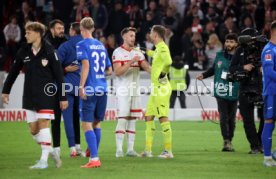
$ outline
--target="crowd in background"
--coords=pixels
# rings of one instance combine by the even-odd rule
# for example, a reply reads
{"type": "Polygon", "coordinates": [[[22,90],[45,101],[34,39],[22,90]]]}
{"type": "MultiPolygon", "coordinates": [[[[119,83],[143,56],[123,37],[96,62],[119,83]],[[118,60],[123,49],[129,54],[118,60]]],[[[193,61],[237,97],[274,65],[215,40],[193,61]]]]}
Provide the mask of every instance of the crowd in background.
{"type": "Polygon", "coordinates": [[[104,43],[110,56],[115,48],[121,44],[120,33],[123,28],[130,26],[137,28],[137,46],[144,47],[150,49],[154,48],[149,39],[149,32],[151,27],[155,24],[162,24],[167,28],[165,41],[168,45],[173,59],[181,57],[184,62],[189,65],[189,70],[204,70],[211,66],[215,58],[216,53],[222,49],[225,35],[231,32],[237,33],[246,28],[256,28],[261,34],[265,34],[269,38],[269,26],[272,21],[276,19],[276,0],[162,0],[58,0],[2,0],[0,3],[0,13],[1,17],[0,26],[0,64],[1,70],[8,70],[13,60],[19,45],[25,41],[24,34],[24,24],[28,21],[39,21],[47,25],[54,19],[59,19],[63,21],[65,25],[65,33],[67,33],[71,22],[79,22],[83,17],[90,16],[94,19],[96,28],[94,36],[104,43]]]}

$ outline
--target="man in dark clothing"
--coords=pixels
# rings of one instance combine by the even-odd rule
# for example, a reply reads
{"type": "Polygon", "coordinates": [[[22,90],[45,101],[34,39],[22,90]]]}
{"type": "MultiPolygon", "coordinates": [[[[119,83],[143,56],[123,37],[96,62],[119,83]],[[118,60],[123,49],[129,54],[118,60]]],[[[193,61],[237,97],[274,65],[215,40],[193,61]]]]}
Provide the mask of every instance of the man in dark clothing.
{"type": "MultiPolygon", "coordinates": [[[[246,50],[247,46],[239,46],[236,51],[233,57],[230,68],[230,74],[239,73],[244,73],[251,76],[247,78],[240,81],[239,96],[239,107],[242,118],[247,139],[249,141],[251,150],[250,149],[249,154],[253,154],[262,153],[262,148],[261,142],[258,136],[255,124],[254,118],[254,114],[255,102],[253,99],[259,97],[261,100],[262,96],[262,75],[259,67],[255,66],[247,58],[255,53],[255,52],[250,53],[246,50]],[[253,78],[254,76],[254,80],[252,80],[253,78]]],[[[249,29],[249,28],[242,31],[241,35],[246,35],[255,36],[257,32],[255,29],[249,29]]],[[[263,114],[260,117],[260,126],[263,126],[263,114]]],[[[259,130],[263,130],[260,127],[259,130]]],[[[255,54],[254,57],[255,59],[255,54]]]]}
{"type": "Polygon", "coordinates": [[[235,124],[236,113],[237,109],[238,89],[238,82],[229,82],[227,79],[227,74],[229,70],[229,65],[230,67],[232,57],[235,51],[238,44],[237,34],[229,34],[224,38],[226,38],[225,45],[225,51],[218,52],[216,58],[212,67],[205,72],[197,76],[197,79],[200,80],[215,75],[214,80],[214,95],[217,100],[218,109],[220,117],[220,123],[221,133],[223,137],[224,142],[222,150],[228,152],[234,151],[232,144],[232,140],[234,136],[235,124]]]}
{"type": "MultiPolygon", "coordinates": [[[[64,23],[60,20],[56,19],[52,21],[49,24],[50,33],[48,33],[45,37],[45,38],[54,48],[56,50],[58,49],[60,45],[66,41],[67,41],[67,39],[64,35],[64,23]]],[[[53,139],[53,146],[55,151],[60,155],[60,131],[61,115],[61,111],[58,106],[58,102],[56,103],[55,116],[55,120],[51,121],[52,129],[51,127],[53,139]]]]}

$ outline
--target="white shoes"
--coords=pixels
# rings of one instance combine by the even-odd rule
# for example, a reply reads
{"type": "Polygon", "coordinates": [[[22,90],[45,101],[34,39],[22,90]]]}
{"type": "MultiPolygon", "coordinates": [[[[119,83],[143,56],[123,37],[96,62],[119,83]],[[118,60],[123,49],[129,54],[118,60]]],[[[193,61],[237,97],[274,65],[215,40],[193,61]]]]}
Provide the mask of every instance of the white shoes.
{"type": "Polygon", "coordinates": [[[132,150],[133,151],[128,151],[126,154],[126,156],[131,157],[140,157],[140,156],[137,152],[132,150]]]}
{"type": "Polygon", "coordinates": [[[46,161],[40,160],[34,165],[29,167],[31,169],[44,169],[48,168],[48,163],[46,161]]]}
{"type": "Polygon", "coordinates": [[[61,167],[62,163],[61,159],[60,158],[59,152],[58,152],[54,150],[51,152],[50,153],[50,154],[55,163],[56,167],[59,168],[61,167]]]}
{"type": "Polygon", "coordinates": [[[118,151],[117,150],[116,155],[117,158],[124,157],[124,155],[123,151],[118,151]]]}
{"type": "Polygon", "coordinates": [[[141,157],[149,157],[149,158],[153,157],[152,152],[143,151],[141,154],[141,157]]]}
{"type": "Polygon", "coordinates": [[[170,158],[174,158],[173,154],[171,153],[173,152],[169,152],[165,150],[166,151],[164,151],[157,157],[160,158],[166,159],[170,158]]]}
{"type": "Polygon", "coordinates": [[[264,159],[263,164],[264,166],[269,167],[276,167],[276,161],[272,159],[264,159]]]}

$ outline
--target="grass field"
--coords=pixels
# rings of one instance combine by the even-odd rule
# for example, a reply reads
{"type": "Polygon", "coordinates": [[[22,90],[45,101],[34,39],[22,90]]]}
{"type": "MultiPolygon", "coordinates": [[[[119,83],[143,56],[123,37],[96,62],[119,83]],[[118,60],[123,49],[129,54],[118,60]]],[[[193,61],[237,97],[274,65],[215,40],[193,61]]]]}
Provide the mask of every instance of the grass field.
{"type": "MultiPolygon", "coordinates": [[[[223,178],[261,178],[263,179],[276,178],[276,168],[266,168],[262,166],[263,155],[248,155],[249,146],[244,134],[241,122],[238,122],[233,143],[236,150],[234,153],[221,153],[222,141],[218,125],[208,122],[172,122],[173,136],[173,149],[175,158],[170,160],[164,160],[156,158],[115,158],[115,135],[114,137],[115,122],[104,122],[102,125],[102,140],[99,153],[102,163],[102,167],[94,169],[81,169],[79,165],[86,164],[87,158],[70,158],[64,131],[62,129],[62,155],[63,165],[61,169],[56,169],[53,162],[49,158],[49,168],[45,170],[29,170],[28,166],[33,165],[40,155],[40,147],[36,145],[28,132],[28,128],[26,123],[8,122],[0,122],[0,179],[27,178],[41,179],[60,178],[72,179],[99,178],[159,178],[223,178]]],[[[145,127],[144,122],[140,121],[137,124],[136,151],[142,152],[144,145],[144,131],[145,127]]],[[[153,153],[156,157],[162,151],[162,134],[160,131],[160,125],[156,125],[158,130],[155,134],[153,153]]],[[[85,147],[84,137],[82,135],[82,146],[85,147]]],[[[274,143],[276,139],[274,134],[274,143]]]]}

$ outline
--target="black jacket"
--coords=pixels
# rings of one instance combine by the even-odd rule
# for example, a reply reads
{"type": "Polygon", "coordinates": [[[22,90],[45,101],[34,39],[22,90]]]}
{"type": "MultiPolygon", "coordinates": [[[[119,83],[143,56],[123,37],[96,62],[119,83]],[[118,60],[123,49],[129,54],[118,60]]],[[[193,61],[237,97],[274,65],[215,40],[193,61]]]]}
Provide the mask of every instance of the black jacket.
{"type": "Polygon", "coordinates": [[[45,35],[44,39],[48,41],[54,48],[55,49],[57,50],[61,44],[67,41],[67,39],[65,35],[63,38],[56,37],[55,39],[51,34],[51,32],[49,32],[45,35]]]}
{"type": "Polygon", "coordinates": [[[42,45],[40,50],[36,56],[32,53],[31,45],[27,44],[23,44],[17,53],[15,61],[11,68],[4,85],[2,93],[9,94],[14,83],[20,71],[24,65],[25,73],[25,77],[23,97],[23,108],[31,110],[50,109],[54,109],[57,100],[61,101],[65,101],[67,97],[62,96],[61,89],[63,81],[63,75],[61,65],[53,48],[47,41],[43,40],[42,45]],[[55,84],[58,90],[55,96],[51,92],[53,92],[54,88],[47,88],[47,84],[55,84]],[[50,91],[50,95],[46,94],[47,89],[50,91]]]}
{"type": "MultiPolygon", "coordinates": [[[[257,90],[255,89],[261,90],[262,86],[262,77],[259,69],[256,69],[260,67],[256,67],[250,72],[246,72],[251,76],[241,81],[240,82],[240,88],[239,88],[241,93],[244,92],[254,92],[257,90]]],[[[245,70],[243,68],[243,66],[250,63],[251,62],[247,62],[246,57],[250,54],[246,54],[246,51],[244,51],[244,48],[240,46],[240,47],[237,48],[235,54],[233,55],[231,64],[229,70],[230,73],[233,74],[237,72],[245,72],[245,70]]]]}

